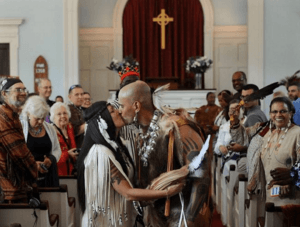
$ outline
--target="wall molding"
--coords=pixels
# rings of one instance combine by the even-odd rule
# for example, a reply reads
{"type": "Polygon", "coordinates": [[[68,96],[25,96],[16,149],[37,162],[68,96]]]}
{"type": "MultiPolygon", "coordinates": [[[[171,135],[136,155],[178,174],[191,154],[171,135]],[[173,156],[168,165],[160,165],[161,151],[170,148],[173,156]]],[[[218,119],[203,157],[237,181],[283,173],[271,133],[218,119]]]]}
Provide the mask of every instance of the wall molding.
{"type": "MultiPolygon", "coordinates": [[[[199,0],[202,6],[204,15],[204,54],[209,58],[213,59],[213,50],[214,16],[213,5],[211,0],[199,0]]],[[[126,6],[128,0],[118,0],[115,6],[114,11],[113,18],[114,40],[114,57],[120,61],[123,57],[123,30],[122,23],[123,13],[126,6]]],[[[213,88],[213,68],[212,68],[206,72],[205,77],[205,88],[213,88]]],[[[115,87],[118,87],[117,83],[115,87]]]]}
{"type": "Polygon", "coordinates": [[[21,25],[24,21],[24,19],[20,18],[0,18],[0,43],[9,43],[10,53],[10,75],[15,76],[19,76],[19,72],[18,68],[19,62],[19,55],[18,51],[19,47],[19,25],[21,25]]]}
{"type": "Polygon", "coordinates": [[[68,94],[68,89],[71,85],[79,83],[79,34],[78,29],[79,31],[78,20],[78,0],[64,0],[63,6],[64,22],[64,77],[65,97],[66,98],[68,94]]]}
{"type": "Polygon", "coordinates": [[[248,36],[248,28],[246,25],[243,25],[239,26],[215,26],[214,29],[214,38],[247,38],[248,36]]]}
{"type": "Polygon", "coordinates": [[[79,30],[79,33],[80,41],[92,41],[103,40],[107,40],[109,41],[114,40],[114,29],[112,28],[83,28],[79,30]]]}

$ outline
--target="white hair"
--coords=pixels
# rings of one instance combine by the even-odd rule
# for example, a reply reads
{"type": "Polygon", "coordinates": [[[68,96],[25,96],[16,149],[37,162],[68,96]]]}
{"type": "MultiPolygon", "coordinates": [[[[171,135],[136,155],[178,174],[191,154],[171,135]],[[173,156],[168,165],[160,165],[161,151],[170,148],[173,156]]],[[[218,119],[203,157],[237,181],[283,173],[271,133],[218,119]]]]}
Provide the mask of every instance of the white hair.
{"type": "Polygon", "coordinates": [[[24,105],[21,115],[22,115],[23,119],[27,119],[28,114],[30,114],[36,117],[37,118],[45,118],[49,113],[49,109],[50,109],[45,100],[45,99],[39,96],[30,96],[24,105]]]}
{"type": "Polygon", "coordinates": [[[37,82],[38,87],[42,87],[41,86],[42,81],[47,81],[51,82],[50,79],[46,78],[39,78],[37,81],[37,82]]]}
{"type": "Polygon", "coordinates": [[[55,111],[61,107],[64,107],[66,109],[69,119],[71,116],[71,114],[69,106],[67,104],[60,102],[56,102],[50,109],[50,119],[53,123],[54,121],[54,119],[55,111]]]}

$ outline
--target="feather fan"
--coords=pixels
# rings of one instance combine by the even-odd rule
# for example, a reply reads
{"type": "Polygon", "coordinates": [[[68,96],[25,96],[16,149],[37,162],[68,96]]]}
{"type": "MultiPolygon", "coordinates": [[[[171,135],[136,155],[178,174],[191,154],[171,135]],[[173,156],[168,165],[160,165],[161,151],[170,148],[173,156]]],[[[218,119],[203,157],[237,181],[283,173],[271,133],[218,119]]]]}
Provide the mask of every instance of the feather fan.
{"type": "Polygon", "coordinates": [[[246,98],[245,97],[245,101],[251,101],[260,99],[264,99],[267,96],[272,94],[274,90],[280,86],[285,85],[287,89],[289,85],[295,83],[296,83],[300,84],[300,77],[296,75],[299,73],[300,73],[300,70],[298,70],[291,76],[279,81],[266,86],[250,95],[246,98]]]}
{"type": "Polygon", "coordinates": [[[162,99],[163,99],[162,95],[163,95],[165,91],[169,90],[170,85],[169,83],[167,84],[157,88],[153,93],[152,95],[153,105],[159,110],[163,113],[166,114],[170,114],[172,113],[172,109],[165,106],[162,99]]]}

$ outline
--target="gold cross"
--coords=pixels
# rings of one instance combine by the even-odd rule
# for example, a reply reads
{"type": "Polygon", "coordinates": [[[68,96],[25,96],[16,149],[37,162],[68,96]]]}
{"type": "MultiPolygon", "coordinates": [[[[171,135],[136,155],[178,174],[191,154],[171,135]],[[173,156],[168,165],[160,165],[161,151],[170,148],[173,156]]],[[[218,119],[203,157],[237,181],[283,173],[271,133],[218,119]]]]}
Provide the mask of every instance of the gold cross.
{"type": "Polygon", "coordinates": [[[163,9],[161,10],[161,14],[159,14],[157,18],[153,18],[153,22],[157,22],[161,27],[161,49],[165,49],[165,27],[168,23],[173,21],[173,18],[169,17],[166,13],[165,15],[165,9],[163,9]]]}

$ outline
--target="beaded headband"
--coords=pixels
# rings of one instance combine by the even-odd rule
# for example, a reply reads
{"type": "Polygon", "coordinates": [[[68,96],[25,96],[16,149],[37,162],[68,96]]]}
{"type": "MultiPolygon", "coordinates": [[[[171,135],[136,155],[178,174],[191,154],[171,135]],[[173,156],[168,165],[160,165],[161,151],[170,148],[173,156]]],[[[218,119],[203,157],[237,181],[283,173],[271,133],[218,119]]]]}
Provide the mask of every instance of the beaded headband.
{"type": "Polygon", "coordinates": [[[115,71],[119,74],[121,81],[122,82],[126,77],[131,76],[135,76],[140,77],[139,63],[134,59],[133,60],[132,56],[128,56],[124,58],[122,62],[118,62],[118,60],[114,59],[112,59],[112,61],[109,66],[107,68],[113,71],[115,71]]]}

